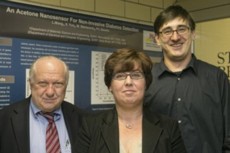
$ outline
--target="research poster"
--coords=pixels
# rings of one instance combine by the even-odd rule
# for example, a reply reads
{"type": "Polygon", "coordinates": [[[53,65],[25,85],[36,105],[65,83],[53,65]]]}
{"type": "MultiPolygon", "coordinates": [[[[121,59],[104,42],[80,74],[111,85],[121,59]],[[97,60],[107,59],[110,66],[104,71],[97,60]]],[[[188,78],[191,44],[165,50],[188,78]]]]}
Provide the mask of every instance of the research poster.
{"type": "Polygon", "coordinates": [[[82,108],[92,110],[106,109],[110,108],[114,103],[112,96],[108,91],[103,81],[103,65],[107,57],[116,49],[125,47],[129,47],[143,50],[153,58],[157,60],[161,57],[160,49],[157,46],[153,38],[152,26],[138,24],[116,20],[80,14],[59,10],[40,7],[12,2],[0,2],[0,109],[11,104],[19,101],[30,95],[29,85],[27,81],[29,68],[34,60],[41,56],[52,55],[59,57],[67,63],[70,69],[70,81],[67,89],[66,100],[82,108]]]}

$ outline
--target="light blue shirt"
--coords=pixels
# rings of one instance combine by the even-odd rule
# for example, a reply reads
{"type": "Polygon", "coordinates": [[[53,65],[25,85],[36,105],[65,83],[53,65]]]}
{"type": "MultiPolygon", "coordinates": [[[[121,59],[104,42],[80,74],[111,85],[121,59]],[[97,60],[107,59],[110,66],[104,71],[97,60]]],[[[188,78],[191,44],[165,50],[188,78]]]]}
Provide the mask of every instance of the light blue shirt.
{"type": "MultiPolygon", "coordinates": [[[[40,110],[36,107],[32,101],[31,100],[30,107],[30,114],[29,118],[30,124],[29,122],[30,130],[30,153],[45,153],[46,151],[45,142],[46,144],[46,129],[48,125],[48,122],[46,118],[39,114],[40,110]]],[[[61,152],[64,153],[71,153],[71,146],[67,130],[64,119],[63,114],[61,109],[59,109],[55,111],[54,119],[58,132],[60,145],[61,147],[61,152]]]]}

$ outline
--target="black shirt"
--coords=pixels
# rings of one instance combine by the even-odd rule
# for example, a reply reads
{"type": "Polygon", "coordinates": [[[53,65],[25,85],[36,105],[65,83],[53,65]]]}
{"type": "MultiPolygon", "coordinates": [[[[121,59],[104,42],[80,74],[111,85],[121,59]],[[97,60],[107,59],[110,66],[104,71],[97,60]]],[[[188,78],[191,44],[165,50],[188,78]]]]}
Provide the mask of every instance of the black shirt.
{"type": "Polygon", "coordinates": [[[199,60],[193,55],[191,60],[186,69],[181,72],[174,73],[169,71],[166,67],[163,62],[154,65],[153,72],[153,82],[146,93],[145,102],[153,111],[168,115],[178,120],[182,132],[182,136],[184,140],[188,153],[225,153],[230,152],[230,84],[227,75],[221,69],[199,60]]]}

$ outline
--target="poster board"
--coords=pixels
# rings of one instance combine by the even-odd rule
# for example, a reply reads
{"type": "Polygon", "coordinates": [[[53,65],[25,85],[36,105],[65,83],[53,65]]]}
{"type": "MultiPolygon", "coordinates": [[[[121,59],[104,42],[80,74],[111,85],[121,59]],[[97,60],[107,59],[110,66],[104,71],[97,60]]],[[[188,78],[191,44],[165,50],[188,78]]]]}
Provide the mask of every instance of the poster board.
{"type": "Polygon", "coordinates": [[[116,20],[86,15],[59,10],[11,2],[0,2],[0,95],[0,109],[4,107],[27,97],[30,95],[29,86],[27,82],[28,70],[32,62],[40,56],[49,55],[53,55],[59,57],[67,63],[70,69],[70,81],[67,89],[66,100],[82,108],[95,110],[98,109],[108,109],[114,102],[107,90],[103,82],[103,63],[111,52],[118,48],[129,47],[146,51],[147,54],[156,58],[161,56],[160,50],[154,42],[153,37],[152,26],[143,25],[116,20]]]}

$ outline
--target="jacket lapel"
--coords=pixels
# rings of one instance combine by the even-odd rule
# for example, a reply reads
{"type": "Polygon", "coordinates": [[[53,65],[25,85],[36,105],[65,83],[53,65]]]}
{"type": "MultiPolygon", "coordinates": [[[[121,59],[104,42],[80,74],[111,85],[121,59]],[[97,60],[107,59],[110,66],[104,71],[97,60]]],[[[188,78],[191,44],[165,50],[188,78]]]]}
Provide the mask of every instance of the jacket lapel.
{"type": "Polygon", "coordinates": [[[162,132],[162,129],[155,125],[159,122],[159,119],[152,115],[151,116],[148,112],[144,114],[143,123],[143,134],[142,149],[143,153],[153,153],[156,147],[158,141],[162,132]]]}
{"type": "MultiPolygon", "coordinates": [[[[62,106],[62,110],[64,118],[64,119],[68,133],[70,141],[73,142],[73,138],[71,137],[75,134],[74,131],[77,131],[79,130],[77,129],[76,128],[73,132],[71,129],[72,129],[71,125],[75,123],[77,121],[73,121],[73,117],[74,111],[73,107],[69,107],[69,105],[65,102],[63,102],[61,108],[62,106]]],[[[77,117],[76,119],[78,119],[77,117]]]]}
{"type": "MultiPolygon", "coordinates": [[[[143,126],[143,134],[142,149],[143,153],[153,153],[159,140],[160,136],[162,132],[162,129],[155,125],[159,122],[159,119],[155,116],[151,115],[153,114],[146,110],[144,111],[143,126]]],[[[113,111],[109,111],[109,113],[105,115],[103,120],[104,122],[103,126],[102,127],[101,132],[108,148],[110,153],[119,153],[119,139],[118,120],[116,110],[114,109],[113,111]]]]}
{"type": "Polygon", "coordinates": [[[11,118],[12,123],[12,127],[15,137],[17,144],[18,147],[20,151],[18,152],[25,153],[29,153],[30,151],[29,134],[29,99],[25,100],[27,101],[21,103],[18,107],[13,110],[11,118]]]}
{"type": "Polygon", "coordinates": [[[62,110],[66,126],[70,141],[71,145],[71,148],[72,152],[76,152],[77,148],[75,148],[76,146],[74,145],[76,142],[78,135],[79,128],[81,123],[80,122],[80,111],[82,110],[78,110],[78,108],[67,102],[63,101],[62,106],[61,105],[62,109],[62,110]]]}
{"type": "Polygon", "coordinates": [[[106,116],[105,115],[103,120],[104,122],[104,123],[101,129],[101,132],[105,141],[106,144],[109,149],[109,152],[112,153],[119,153],[119,138],[118,123],[117,114],[115,110],[111,111],[109,111],[109,112],[106,116]]]}

